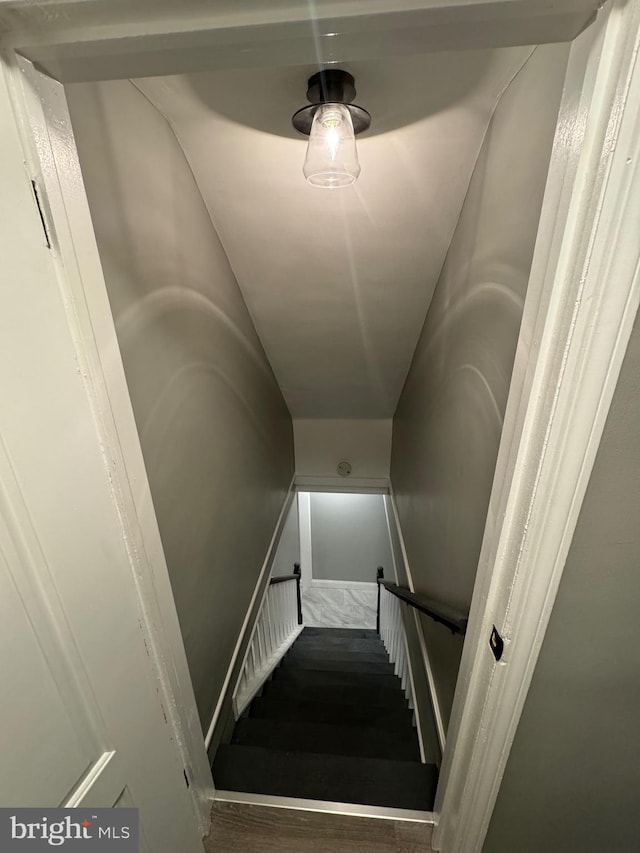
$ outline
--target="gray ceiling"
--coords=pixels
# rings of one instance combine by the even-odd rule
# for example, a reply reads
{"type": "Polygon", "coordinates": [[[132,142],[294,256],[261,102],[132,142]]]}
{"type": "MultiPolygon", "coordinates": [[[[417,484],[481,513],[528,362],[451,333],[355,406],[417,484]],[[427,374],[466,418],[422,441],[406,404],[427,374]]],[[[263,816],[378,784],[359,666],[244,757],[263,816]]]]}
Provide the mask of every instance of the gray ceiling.
{"type": "Polygon", "coordinates": [[[528,47],[418,55],[345,66],[356,77],[357,101],[372,113],[372,129],[357,140],[363,173],[352,188],[329,191],[307,186],[301,172],[306,144],[290,127],[290,115],[305,102],[306,80],[315,67],[245,69],[136,80],[136,84],[170,121],[187,156],[293,417],[375,418],[392,416],[456,222],[483,137],[497,100],[532,51],[528,47]]]}

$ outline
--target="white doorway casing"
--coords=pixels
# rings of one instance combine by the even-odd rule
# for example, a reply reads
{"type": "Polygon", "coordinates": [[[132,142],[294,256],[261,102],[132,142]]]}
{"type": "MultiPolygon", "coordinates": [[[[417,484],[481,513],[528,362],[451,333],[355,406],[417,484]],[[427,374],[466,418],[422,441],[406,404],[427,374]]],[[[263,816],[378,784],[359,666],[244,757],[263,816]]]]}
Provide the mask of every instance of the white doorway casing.
{"type": "Polygon", "coordinates": [[[615,2],[606,7],[597,26],[576,40],[572,46],[522,326],[533,331],[531,357],[514,372],[485,534],[435,810],[438,816],[434,848],[459,853],[481,850],[510,749],[536,663],[640,299],[638,260],[640,253],[640,70],[636,62],[640,43],[640,3],[615,2]],[[496,665],[487,643],[494,623],[505,640],[504,658],[496,665]]]}

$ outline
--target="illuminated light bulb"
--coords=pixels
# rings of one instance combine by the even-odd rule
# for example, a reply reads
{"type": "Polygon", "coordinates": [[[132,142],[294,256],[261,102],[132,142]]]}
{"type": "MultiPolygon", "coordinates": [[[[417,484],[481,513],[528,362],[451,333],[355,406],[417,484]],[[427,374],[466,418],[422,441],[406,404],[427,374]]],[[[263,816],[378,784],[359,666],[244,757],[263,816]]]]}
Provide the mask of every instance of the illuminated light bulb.
{"type": "Polygon", "coordinates": [[[353,123],[350,112],[346,105],[339,103],[326,103],[319,106],[314,114],[303,171],[308,182],[315,186],[327,188],[336,188],[348,186],[354,183],[361,171],[358,159],[353,123]]]}

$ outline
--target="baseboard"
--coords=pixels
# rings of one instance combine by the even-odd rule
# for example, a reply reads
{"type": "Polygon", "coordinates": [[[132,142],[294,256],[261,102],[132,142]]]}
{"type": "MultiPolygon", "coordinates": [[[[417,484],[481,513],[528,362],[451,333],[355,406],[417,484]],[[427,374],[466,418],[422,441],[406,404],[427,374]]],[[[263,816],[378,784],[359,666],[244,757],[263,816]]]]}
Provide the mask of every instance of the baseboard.
{"type": "Polygon", "coordinates": [[[298,491],[368,494],[388,494],[388,478],[351,477],[347,478],[338,476],[317,476],[298,474],[295,479],[295,484],[298,491]]]}
{"type": "Polygon", "coordinates": [[[359,817],[411,822],[435,825],[435,817],[433,812],[345,803],[251,793],[219,790],[215,794],[214,801],[253,805],[272,808],[278,808],[359,817]]]}
{"type": "Polygon", "coordinates": [[[352,589],[358,591],[377,591],[377,583],[373,582],[359,581],[349,581],[325,579],[312,579],[310,585],[312,589],[352,589]]]}

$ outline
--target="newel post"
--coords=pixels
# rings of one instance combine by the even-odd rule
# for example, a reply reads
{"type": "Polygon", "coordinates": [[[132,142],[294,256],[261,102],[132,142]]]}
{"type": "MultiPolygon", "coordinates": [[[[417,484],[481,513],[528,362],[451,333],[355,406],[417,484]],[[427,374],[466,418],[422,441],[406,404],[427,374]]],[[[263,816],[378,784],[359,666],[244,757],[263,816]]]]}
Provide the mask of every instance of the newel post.
{"type": "Polygon", "coordinates": [[[377,586],[377,606],[376,629],[377,633],[380,634],[380,610],[381,590],[381,586],[380,582],[384,577],[384,570],[382,566],[377,568],[376,578],[377,586]]]}
{"type": "Polygon", "coordinates": [[[299,563],[294,563],[293,573],[296,577],[297,610],[298,612],[298,623],[299,625],[303,624],[302,604],[301,595],[301,567],[299,563]]]}

